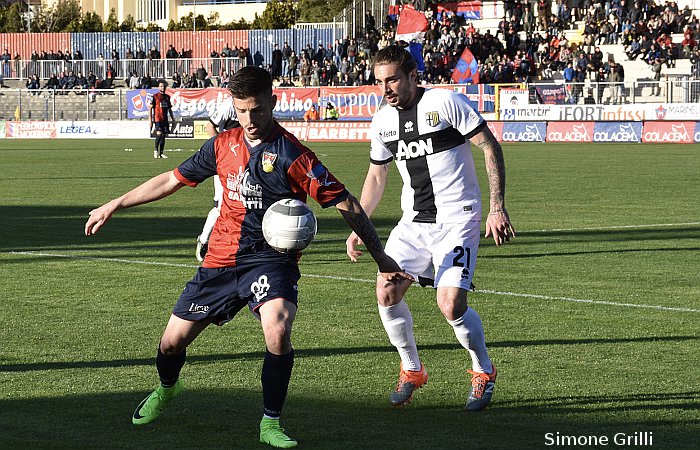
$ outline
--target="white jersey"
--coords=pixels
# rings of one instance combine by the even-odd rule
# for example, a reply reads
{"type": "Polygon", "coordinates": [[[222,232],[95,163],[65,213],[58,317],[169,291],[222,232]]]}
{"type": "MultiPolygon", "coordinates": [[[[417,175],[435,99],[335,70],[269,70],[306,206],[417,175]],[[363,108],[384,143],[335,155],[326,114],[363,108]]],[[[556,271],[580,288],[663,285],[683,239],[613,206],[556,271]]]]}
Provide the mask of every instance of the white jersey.
{"type": "Polygon", "coordinates": [[[238,124],[232,97],[225,98],[220,105],[210,117],[209,119],[213,125],[217,128],[218,132],[222,132],[238,125],[238,124]]]}
{"type": "MultiPolygon", "coordinates": [[[[234,127],[239,126],[234,106],[232,97],[229,97],[224,99],[220,105],[213,114],[209,118],[210,122],[216,127],[218,133],[234,127]]],[[[218,176],[213,176],[215,188],[214,191],[214,198],[215,208],[220,208],[222,204],[223,187],[218,176]]]]}
{"type": "Polygon", "coordinates": [[[370,161],[375,164],[385,164],[394,159],[403,180],[401,203],[403,212],[402,221],[427,223],[455,223],[481,219],[481,195],[468,139],[482,130],[486,125],[484,119],[474,110],[464,95],[445,89],[419,89],[417,104],[409,109],[399,109],[386,105],[373,116],[371,127],[371,142],[370,161]]]}

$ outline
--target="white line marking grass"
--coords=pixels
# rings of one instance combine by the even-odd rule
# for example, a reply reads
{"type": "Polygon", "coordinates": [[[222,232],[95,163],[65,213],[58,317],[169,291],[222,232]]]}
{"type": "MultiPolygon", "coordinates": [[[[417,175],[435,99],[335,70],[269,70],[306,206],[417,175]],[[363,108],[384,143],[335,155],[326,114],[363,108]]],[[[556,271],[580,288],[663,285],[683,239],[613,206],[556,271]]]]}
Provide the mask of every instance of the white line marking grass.
{"type": "MultiPolygon", "coordinates": [[[[651,309],[665,311],[683,312],[700,313],[700,309],[669,307],[657,305],[634,304],[600,300],[582,299],[534,294],[508,292],[489,290],[477,290],[474,292],[492,295],[538,299],[552,301],[560,301],[622,307],[651,309]]],[[[196,268],[200,265],[161,262],[102,257],[73,255],[66,254],[25,251],[14,251],[6,253],[12,255],[37,256],[59,258],[116,263],[148,265],[187,268],[196,268]]],[[[303,277],[322,279],[329,279],[339,281],[369,283],[375,283],[375,280],[347,277],[304,273],[303,277]]]]}
{"type": "Polygon", "coordinates": [[[623,229],[646,228],[676,227],[681,226],[691,226],[700,225],[700,222],[689,222],[685,223],[664,223],[656,224],[634,225],[616,225],[610,226],[590,227],[568,228],[558,228],[538,230],[529,230],[522,232],[523,234],[534,233],[560,232],[573,231],[595,231],[623,229]]]}

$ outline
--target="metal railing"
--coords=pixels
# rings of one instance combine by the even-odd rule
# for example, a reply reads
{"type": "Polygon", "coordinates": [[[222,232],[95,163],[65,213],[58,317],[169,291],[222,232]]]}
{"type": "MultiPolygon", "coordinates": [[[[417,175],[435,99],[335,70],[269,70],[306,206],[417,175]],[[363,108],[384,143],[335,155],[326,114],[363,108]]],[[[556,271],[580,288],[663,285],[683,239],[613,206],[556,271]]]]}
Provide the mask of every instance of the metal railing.
{"type": "Polygon", "coordinates": [[[20,79],[26,79],[35,74],[42,80],[46,80],[52,75],[60,76],[65,71],[71,71],[76,74],[81,73],[86,76],[91,72],[99,78],[104,79],[108,77],[108,72],[111,68],[114,78],[128,78],[134,71],[139,77],[148,74],[154,79],[161,78],[171,79],[176,72],[181,76],[186,73],[191,74],[201,67],[205,69],[210,77],[218,77],[224,72],[231,74],[238,70],[246,64],[245,59],[241,58],[190,58],[186,59],[161,59],[157,60],[147,59],[97,60],[74,60],[70,61],[62,60],[17,60],[0,63],[0,72],[5,80],[20,79]]]}
{"type": "Polygon", "coordinates": [[[57,90],[1,89],[0,94],[0,120],[21,120],[44,121],[77,120],[122,120],[127,118],[126,103],[126,89],[57,90]]]}
{"type": "MultiPolygon", "coordinates": [[[[687,76],[682,76],[660,81],[641,79],[633,81],[617,82],[601,82],[587,81],[583,83],[564,83],[568,104],[624,104],[647,103],[695,103],[700,101],[700,80],[694,80],[687,76]]],[[[537,103],[536,87],[540,83],[532,83],[527,85],[530,92],[530,103],[537,103]]],[[[551,86],[552,82],[545,85],[551,86]]]]}
{"type": "MultiPolygon", "coordinates": [[[[120,120],[127,119],[127,89],[90,90],[78,89],[73,90],[23,89],[0,89],[0,120],[120,120]]],[[[677,79],[659,82],[651,81],[641,81],[618,83],[585,83],[565,85],[570,104],[597,104],[700,103],[700,80],[677,79]]],[[[531,94],[531,103],[536,103],[534,95],[536,84],[528,84],[531,94]]]]}

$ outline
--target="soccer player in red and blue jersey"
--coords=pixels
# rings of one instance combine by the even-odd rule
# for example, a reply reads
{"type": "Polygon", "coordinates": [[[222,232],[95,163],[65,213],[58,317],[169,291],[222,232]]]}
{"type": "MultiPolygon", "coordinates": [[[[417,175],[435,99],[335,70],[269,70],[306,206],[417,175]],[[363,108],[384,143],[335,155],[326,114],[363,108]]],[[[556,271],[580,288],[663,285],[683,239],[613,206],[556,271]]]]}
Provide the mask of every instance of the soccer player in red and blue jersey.
{"type": "Polygon", "coordinates": [[[154,158],[168,158],[164,153],[165,138],[170,131],[170,125],[168,119],[168,114],[173,122],[175,121],[172,108],[170,97],[167,93],[166,95],[167,81],[161,80],[158,85],[159,91],[153,96],[149,111],[150,125],[149,129],[153,129],[155,124],[155,132],[156,136],[155,141],[154,158]]]}
{"type": "Polygon", "coordinates": [[[187,346],[211,323],[220,325],[232,319],[236,313],[246,306],[259,318],[267,347],[261,374],[264,413],[260,425],[260,441],[279,448],[289,448],[297,445],[297,441],[287,436],[280,427],[279,420],[290,380],[294,358],[291,337],[292,324],[297,310],[297,283],[300,277],[298,265],[299,254],[283,254],[272,249],[263,238],[261,222],[267,208],[279,199],[292,198],[305,201],[309,195],[323,207],[334,206],[364,243],[379,267],[379,277],[392,284],[412,279],[385,253],[374,228],[357,200],[323,165],[314,154],[274,120],[272,112],[276,102],[270,74],[262,68],[247,66],[231,77],[230,87],[240,127],[223,132],[212,138],[195,154],[176,168],[155,177],[123,195],[90,212],[85,228],[85,235],[93,235],[119,210],[157,200],[172,194],[184,186],[195,186],[211,176],[219,177],[224,187],[223,204],[209,242],[209,249],[201,267],[187,284],[175,306],[159,345],[156,362],[161,385],[138,405],[131,421],[137,425],[149,423],[158,417],[164,408],[184,388],[179,374],[184,365],[187,346]]]}

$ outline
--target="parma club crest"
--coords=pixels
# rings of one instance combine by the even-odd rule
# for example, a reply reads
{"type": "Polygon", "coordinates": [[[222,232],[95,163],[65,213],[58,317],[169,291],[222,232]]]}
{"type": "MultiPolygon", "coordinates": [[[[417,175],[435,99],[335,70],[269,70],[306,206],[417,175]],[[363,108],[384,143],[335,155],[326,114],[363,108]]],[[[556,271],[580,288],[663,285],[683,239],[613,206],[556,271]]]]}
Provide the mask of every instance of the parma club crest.
{"type": "Polygon", "coordinates": [[[437,111],[430,111],[432,112],[427,112],[425,115],[425,120],[427,125],[431,127],[434,127],[438,125],[440,121],[439,116],[437,111]]]}
{"type": "Polygon", "coordinates": [[[267,152],[263,152],[262,159],[262,168],[265,173],[271,173],[274,169],[274,164],[276,160],[278,155],[274,153],[267,152]]]}

